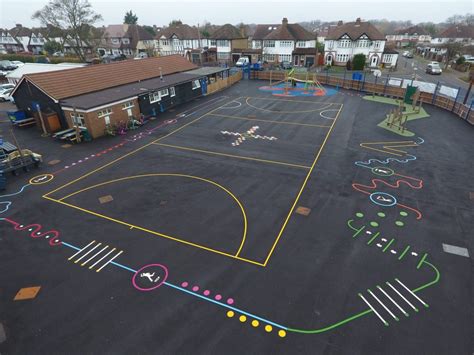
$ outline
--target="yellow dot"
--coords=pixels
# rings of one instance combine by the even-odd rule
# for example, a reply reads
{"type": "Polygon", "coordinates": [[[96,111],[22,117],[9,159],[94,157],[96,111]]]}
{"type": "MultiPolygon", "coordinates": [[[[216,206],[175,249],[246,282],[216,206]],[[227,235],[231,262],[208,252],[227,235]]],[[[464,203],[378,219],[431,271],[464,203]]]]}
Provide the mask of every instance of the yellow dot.
{"type": "Polygon", "coordinates": [[[271,332],[272,330],[272,326],[270,325],[266,325],[265,328],[266,333],[267,332],[271,332]]]}
{"type": "Polygon", "coordinates": [[[231,318],[234,316],[234,312],[232,311],[228,311],[227,314],[228,317],[231,318]]]}
{"type": "Polygon", "coordinates": [[[258,327],[259,325],[259,321],[257,320],[253,320],[251,324],[252,324],[253,327],[258,327]]]}
{"type": "Polygon", "coordinates": [[[278,335],[283,338],[284,337],[286,336],[286,332],[283,330],[279,330],[278,335]]]}
{"type": "Polygon", "coordinates": [[[239,318],[240,322],[245,322],[246,320],[246,316],[245,315],[241,315],[239,318]]]}

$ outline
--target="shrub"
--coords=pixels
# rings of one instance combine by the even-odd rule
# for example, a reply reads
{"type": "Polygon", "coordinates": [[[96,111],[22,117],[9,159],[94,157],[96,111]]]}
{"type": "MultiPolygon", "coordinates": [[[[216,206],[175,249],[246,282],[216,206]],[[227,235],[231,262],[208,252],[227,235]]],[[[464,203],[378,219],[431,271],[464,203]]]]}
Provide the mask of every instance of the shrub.
{"type": "Polygon", "coordinates": [[[461,65],[465,63],[465,61],[466,61],[464,56],[459,57],[456,61],[457,66],[458,65],[461,65]]]}
{"type": "Polygon", "coordinates": [[[352,64],[352,69],[355,70],[363,70],[366,62],[366,56],[363,54],[357,54],[353,57],[352,64]]]}

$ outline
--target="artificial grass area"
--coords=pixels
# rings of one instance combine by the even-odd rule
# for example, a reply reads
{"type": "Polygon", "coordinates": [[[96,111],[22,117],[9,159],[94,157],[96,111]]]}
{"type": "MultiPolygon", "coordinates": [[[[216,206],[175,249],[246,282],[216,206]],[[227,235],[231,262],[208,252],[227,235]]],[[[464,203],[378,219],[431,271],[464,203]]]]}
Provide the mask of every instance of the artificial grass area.
{"type": "MultiPolygon", "coordinates": [[[[407,104],[402,114],[408,115],[407,122],[412,121],[418,119],[425,118],[430,116],[422,106],[418,112],[414,111],[411,104],[407,104]]],[[[388,111],[385,115],[385,119],[377,125],[377,126],[385,129],[402,136],[409,137],[415,136],[415,132],[409,131],[406,127],[403,132],[396,127],[394,126],[390,127],[387,123],[388,121],[387,117],[388,111]]],[[[396,99],[378,96],[373,96],[369,95],[363,97],[363,99],[376,102],[397,106],[399,105],[400,100],[396,99]]]]}

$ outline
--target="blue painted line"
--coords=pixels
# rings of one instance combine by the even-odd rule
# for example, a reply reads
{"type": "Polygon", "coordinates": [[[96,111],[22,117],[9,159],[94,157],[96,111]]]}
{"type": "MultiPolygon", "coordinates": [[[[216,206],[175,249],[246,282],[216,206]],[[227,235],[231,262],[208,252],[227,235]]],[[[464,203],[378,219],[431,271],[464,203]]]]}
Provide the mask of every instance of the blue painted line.
{"type": "Polygon", "coordinates": [[[384,160],[374,159],[370,159],[367,161],[357,161],[356,160],[355,165],[362,167],[372,169],[371,165],[375,162],[386,165],[392,162],[404,163],[403,164],[410,162],[408,161],[413,161],[417,159],[416,156],[412,155],[408,155],[408,158],[404,159],[390,158],[388,158],[384,160]]]}
{"type": "MultiPolygon", "coordinates": [[[[164,282],[164,285],[185,293],[196,297],[215,304],[228,309],[232,310],[263,322],[285,330],[289,329],[284,326],[253,314],[240,309],[217,301],[206,297],[183,288],[173,284],[169,282],[164,282]]],[[[124,265],[117,263],[112,261],[111,264],[124,269],[131,272],[136,273],[137,271],[124,265]]],[[[66,242],[62,241],[62,244],[68,247],[78,251],[81,249],[66,242]]]]}
{"type": "Polygon", "coordinates": [[[17,192],[10,194],[4,195],[0,195],[0,198],[7,197],[9,197],[17,195],[23,192],[25,188],[31,185],[32,184],[27,184],[25,185],[17,192]]]}
{"type": "Polygon", "coordinates": [[[287,330],[288,328],[284,326],[277,323],[275,323],[266,319],[232,306],[219,302],[188,290],[175,285],[168,282],[164,282],[165,285],[191,295],[207,301],[229,309],[256,319],[282,329],[287,330]]]}

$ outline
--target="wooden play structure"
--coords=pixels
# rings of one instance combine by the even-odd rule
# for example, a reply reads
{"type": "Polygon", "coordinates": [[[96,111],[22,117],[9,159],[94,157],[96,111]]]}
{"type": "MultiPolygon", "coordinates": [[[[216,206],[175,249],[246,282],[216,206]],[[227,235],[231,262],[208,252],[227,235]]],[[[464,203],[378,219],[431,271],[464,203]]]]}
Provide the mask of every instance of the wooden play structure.
{"type": "Polygon", "coordinates": [[[296,73],[294,67],[293,69],[286,71],[283,79],[276,82],[272,82],[272,72],[270,72],[270,83],[267,88],[273,89],[279,92],[273,95],[282,96],[322,96],[326,95],[326,91],[317,79],[316,74],[312,74],[310,78],[310,73],[306,72],[304,78],[296,73]],[[303,85],[298,86],[298,83],[302,83],[303,85]]]}
{"type": "Polygon", "coordinates": [[[396,128],[404,134],[406,127],[410,115],[414,115],[419,114],[422,107],[423,100],[420,98],[421,93],[419,89],[411,86],[408,86],[403,100],[398,101],[398,105],[397,108],[390,110],[387,115],[386,120],[387,126],[396,128]],[[411,110],[407,110],[407,104],[411,104],[411,110]]]}

